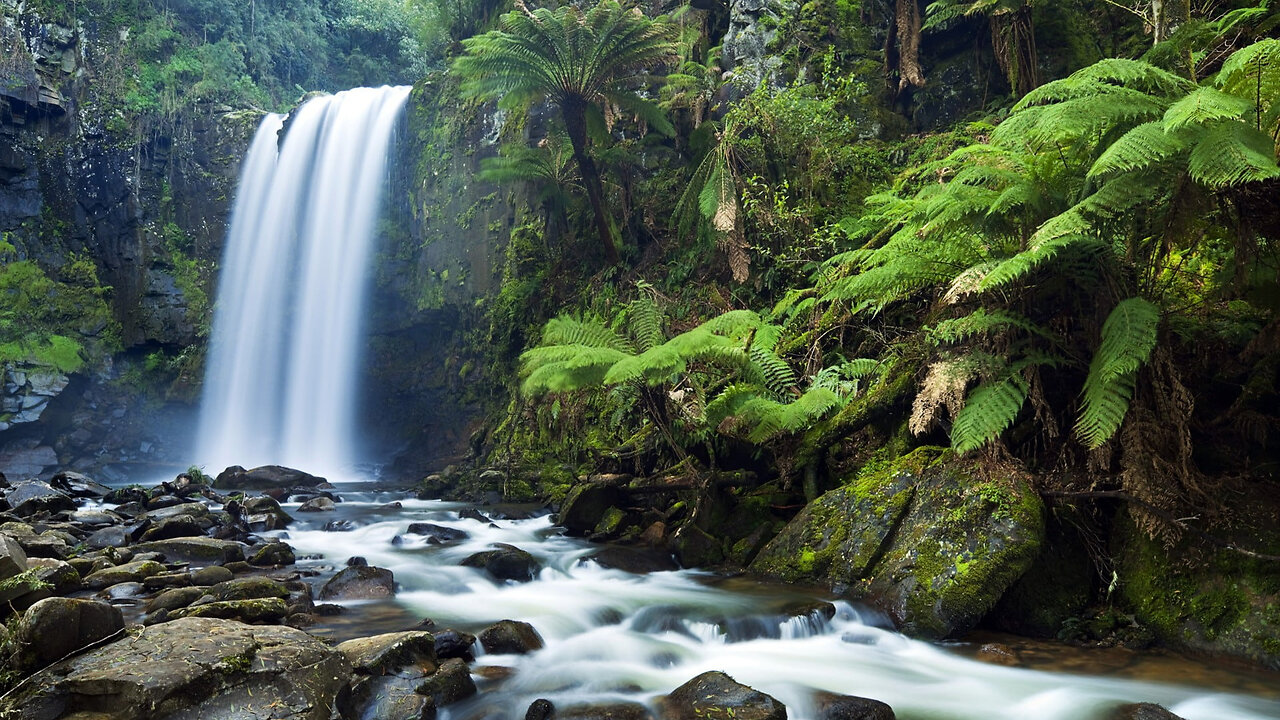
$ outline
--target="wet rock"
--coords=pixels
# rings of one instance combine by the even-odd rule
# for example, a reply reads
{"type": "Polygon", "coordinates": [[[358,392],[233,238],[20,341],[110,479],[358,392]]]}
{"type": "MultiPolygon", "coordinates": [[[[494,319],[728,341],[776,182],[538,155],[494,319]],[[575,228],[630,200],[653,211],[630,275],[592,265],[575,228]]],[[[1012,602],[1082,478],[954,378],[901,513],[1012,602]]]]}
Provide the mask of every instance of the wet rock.
{"type": "Polygon", "coordinates": [[[879,607],[907,634],[929,638],[944,638],[972,628],[1031,564],[1038,553],[1044,534],[1043,506],[1036,492],[1019,476],[992,477],[979,471],[971,460],[960,461],[950,450],[924,447],[853,483],[827,493],[802,510],[761,552],[749,567],[753,572],[791,582],[814,582],[842,589],[879,607]]]}
{"type": "Polygon", "coordinates": [[[171,611],[190,605],[205,594],[205,588],[197,587],[183,587],[166,590],[150,600],[145,607],[145,612],[154,613],[162,610],[171,611]]]}
{"type": "Polygon", "coordinates": [[[96,571],[83,578],[83,582],[86,588],[98,590],[120,583],[135,582],[139,583],[146,578],[164,572],[165,567],[156,561],[143,560],[145,561],[132,562],[117,566],[96,571]]]}
{"type": "Polygon", "coordinates": [[[345,654],[355,672],[368,675],[394,674],[409,668],[420,670],[424,676],[435,672],[437,665],[435,651],[435,639],[430,632],[406,631],[350,640],[337,645],[337,649],[345,654]]]}
{"type": "Polygon", "coordinates": [[[329,512],[336,511],[336,504],[329,497],[320,496],[302,503],[297,510],[299,512],[329,512]]]}
{"type": "Polygon", "coordinates": [[[477,690],[469,669],[464,661],[457,658],[445,660],[433,674],[418,685],[415,691],[432,699],[436,707],[441,707],[475,695],[477,690]]]}
{"type": "Polygon", "coordinates": [[[460,564],[465,567],[482,569],[497,580],[509,580],[519,582],[528,582],[533,580],[541,569],[541,563],[531,554],[514,546],[499,543],[496,549],[474,554],[464,559],[460,564]]]}
{"type": "Polygon", "coordinates": [[[290,593],[283,583],[261,576],[234,579],[223,582],[209,588],[204,592],[217,601],[239,600],[263,598],[287,598],[290,593]]]}
{"type": "Polygon", "coordinates": [[[339,520],[332,520],[326,523],[322,529],[329,532],[349,532],[355,530],[357,526],[354,522],[344,519],[339,520]]]}
{"type": "Polygon", "coordinates": [[[664,720],[703,720],[709,717],[730,717],[736,720],[787,720],[786,707],[770,696],[738,683],[725,673],[712,671],[698,676],[685,683],[661,700],[664,720]]]}
{"type": "Polygon", "coordinates": [[[476,639],[475,635],[450,629],[448,629],[434,633],[435,642],[434,651],[437,658],[442,659],[458,658],[471,663],[474,659],[474,650],[476,639]]]}
{"type": "Polygon", "coordinates": [[[178,503],[148,510],[141,518],[154,522],[159,522],[166,519],[186,515],[197,517],[206,517],[209,513],[209,509],[204,503],[182,501],[178,503]]]}
{"type": "Polygon", "coordinates": [[[1019,666],[1021,662],[1016,651],[1007,645],[999,643],[987,643],[981,646],[977,654],[977,659],[988,663],[1007,666],[1019,666]]]}
{"type": "Polygon", "coordinates": [[[285,529],[294,519],[283,510],[276,499],[265,495],[245,499],[242,504],[245,515],[245,521],[252,532],[258,533],[285,529]]]}
{"type": "Polygon", "coordinates": [[[142,488],[138,486],[129,486],[110,490],[107,495],[103,498],[104,502],[116,505],[122,505],[130,503],[140,503],[145,504],[149,498],[147,492],[142,488]]]}
{"type": "Polygon", "coordinates": [[[1161,706],[1150,703],[1124,704],[1117,708],[1108,716],[1106,720],[1182,720],[1184,719],[1161,706]]]}
{"type": "Polygon", "coordinates": [[[621,490],[611,482],[596,481],[584,483],[572,488],[566,496],[556,520],[558,524],[566,528],[570,535],[581,536],[592,531],[610,507],[620,504],[623,498],[621,490]]]}
{"type": "Polygon", "coordinates": [[[157,510],[170,508],[187,503],[185,498],[169,494],[164,494],[150,498],[146,503],[147,510],[157,510]]]}
{"type": "Polygon", "coordinates": [[[108,527],[99,530],[93,533],[86,538],[85,542],[88,547],[95,549],[128,545],[131,539],[127,530],[122,527],[108,527]]]}
{"type": "Polygon", "coordinates": [[[544,699],[536,699],[529,707],[526,712],[524,720],[553,720],[555,712],[555,706],[550,700],[544,699]]]}
{"type": "Polygon", "coordinates": [[[487,653],[494,654],[525,654],[544,647],[544,642],[533,626],[525,622],[510,620],[503,620],[484,629],[479,636],[480,643],[487,653]]]}
{"type": "Polygon", "coordinates": [[[229,619],[251,624],[280,622],[288,613],[287,606],[281,598],[257,598],[253,599],[202,602],[198,601],[186,607],[169,611],[169,617],[176,619],[191,617],[229,619]]]}
{"type": "Polygon", "coordinates": [[[346,567],[367,567],[369,564],[366,558],[359,556],[352,556],[347,559],[345,563],[346,567]]]}
{"type": "Polygon", "coordinates": [[[245,559],[245,545],[239,542],[203,537],[188,537],[142,543],[133,547],[136,552],[160,552],[168,562],[186,562],[196,565],[223,565],[245,559]]]}
{"type": "Polygon", "coordinates": [[[324,478],[317,477],[303,471],[276,465],[269,465],[255,468],[247,471],[238,466],[229,467],[216,477],[213,487],[219,490],[263,490],[280,488],[315,487],[326,482],[324,478]]]}
{"type": "Polygon", "coordinates": [[[114,512],[92,508],[82,508],[75,511],[70,518],[71,522],[84,527],[103,527],[115,525],[123,522],[123,518],[114,512]]]}
{"type": "Polygon", "coordinates": [[[20,535],[15,537],[29,558],[44,558],[65,559],[69,557],[71,553],[70,548],[66,540],[51,533],[45,533],[40,535],[20,535]]]}
{"type": "Polygon", "coordinates": [[[231,580],[235,576],[232,572],[224,567],[213,565],[194,571],[191,575],[192,584],[199,586],[211,586],[231,580]]]}
{"type": "Polygon", "coordinates": [[[609,546],[589,555],[588,559],[593,560],[602,567],[616,569],[637,574],[677,570],[679,566],[669,553],[643,548],[635,548],[620,546],[609,546]]]}
{"type": "Polygon", "coordinates": [[[636,703],[626,702],[598,703],[582,705],[577,705],[558,710],[553,714],[554,720],[653,720],[653,716],[645,706],[636,703]]]}
{"type": "Polygon", "coordinates": [[[714,566],[724,561],[723,549],[718,541],[705,531],[692,524],[687,524],[680,527],[674,534],[671,541],[672,548],[678,560],[683,567],[698,568],[714,566]]]}
{"type": "Polygon", "coordinates": [[[7,579],[26,571],[29,566],[27,557],[19,542],[6,535],[0,535],[0,580],[7,579]]]}
{"type": "Polygon", "coordinates": [[[260,566],[280,566],[294,564],[296,560],[293,550],[288,544],[281,542],[270,542],[254,550],[248,560],[251,565],[260,566]]]}
{"type": "Polygon", "coordinates": [[[422,535],[428,544],[443,545],[461,541],[469,538],[470,534],[462,530],[430,523],[413,523],[408,526],[407,534],[422,535]]]}
{"type": "Polygon", "coordinates": [[[151,591],[181,587],[186,587],[192,585],[190,574],[184,571],[176,571],[157,574],[143,580],[143,584],[146,589],[151,591]]]}
{"type": "Polygon", "coordinates": [[[487,524],[490,522],[490,518],[489,518],[474,508],[466,508],[459,512],[459,519],[470,519],[487,524]]]}
{"type": "Polygon", "coordinates": [[[0,699],[0,716],[47,720],[63,716],[67,708],[94,708],[93,720],[159,720],[163,718],[271,718],[279,720],[329,720],[332,701],[351,672],[344,655],[303,632],[280,626],[252,626],[228,620],[185,618],[154,627],[46,668],[15,692],[0,699]]]}
{"type": "Polygon", "coordinates": [[[815,695],[815,703],[818,713],[817,720],[895,720],[895,713],[889,705],[873,699],[820,692],[815,695]]]}
{"type": "Polygon", "coordinates": [[[319,593],[320,599],[325,600],[380,599],[395,596],[394,576],[391,571],[383,568],[365,566],[345,568],[324,584],[319,593]]]}
{"type": "Polygon", "coordinates": [[[91,644],[120,632],[125,626],[121,610],[108,604],[89,600],[51,597],[35,603],[21,616],[14,632],[15,655],[12,661],[16,667],[28,671],[43,667],[91,644]]]}
{"type": "Polygon", "coordinates": [[[74,567],[65,561],[49,558],[28,558],[29,568],[34,570],[38,579],[53,586],[52,590],[54,594],[63,595],[79,590],[82,585],[81,577],[74,567]]]}
{"type": "Polygon", "coordinates": [[[182,537],[189,537],[204,536],[207,527],[191,515],[184,514],[162,520],[148,528],[141,536],[142,541],[164,540],[182,537]]]}
{"type": "Polygon", "coordinates": [[[45,482],[30,480],[16,484],[5,493],[5,498],[14,514],[23,517],[28,517],[41,512],[53,513],[76,510],[76,502],[73,498],[55,489],[45,482]]]}
{"type": "Polygon", "coordinates": [[[111,489],[80,473],[69,471],[62,471],[55,474],[49,482],[52,487],[74,498],[95,498],[100,499],[105,497],[110,493],[111,489]]]}

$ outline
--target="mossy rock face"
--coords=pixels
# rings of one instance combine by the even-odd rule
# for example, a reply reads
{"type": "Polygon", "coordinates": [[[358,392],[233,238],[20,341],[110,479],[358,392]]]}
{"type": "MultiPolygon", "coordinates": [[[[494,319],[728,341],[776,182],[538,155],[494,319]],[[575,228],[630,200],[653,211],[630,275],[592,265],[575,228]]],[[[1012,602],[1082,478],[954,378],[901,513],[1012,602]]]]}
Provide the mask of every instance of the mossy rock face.
{"type": "MultiPolygon", "coordinates": [[[[1119,519],[1113,538],[1119,598],[1134,615],[1136,623],[1152,630],[1160,641],[1177,648],[1218,655],[1234,656],[1280,670],[1280,566],[1276,562],[1251,558],[1246,555],[1186,538],[1169,549],[1139,530],[1128,517],[1119,519]]],[[[1280,554],[1280,526],[1275,525],[1276,502],[1262,497],[1254,497],[1229,510],[1229,516],[1239,519],[1240,546],[1263,554],[1280,554]]]]}
{"type": "Polygon", "coordinates": [[[1048,638],[1058,637],[1065,623],[1080,614],[1093,599],[1096,582],[1093,563],[1078,530],[1069,524],[1051,519],[1047,526],[1045,542],[1030,568],[1004,595],[988,617],[988,622],[997,629],[1033,637],[1048,638]]]}
{"type": "Polygon", "coordinates": [[[203,604],[197,604],[171,611],[168,617],[178,619],[186,617],[199,618],[212,618],[236,620],[246,623],[274,623],[283,619],[287,614],[287,607],[283,599],[277,598],[260,598],[254,599],[208,602],[203,604]]]}
{"type": "Polygon", "coordinates": [[[825,584],[853,598],[867,600],[885,610],[905,633],[928,638],[948,637],[972,628],[1032,563],[1044,538],[1043,505],[1024,479],[978,472],[976,463],[958,460],[953,453],[937,448],[921,448],[883,467],[863,470],[853,481],[816,499],[764,548],[751,566],[752,572],[789,581],[825,584]]]}

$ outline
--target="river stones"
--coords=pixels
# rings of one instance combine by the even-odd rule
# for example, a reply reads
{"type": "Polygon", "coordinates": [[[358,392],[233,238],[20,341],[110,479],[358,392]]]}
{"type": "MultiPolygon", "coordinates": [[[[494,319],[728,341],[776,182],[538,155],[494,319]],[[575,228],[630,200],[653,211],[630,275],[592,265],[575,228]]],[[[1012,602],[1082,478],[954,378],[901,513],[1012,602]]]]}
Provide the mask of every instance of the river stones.
{"type": "Polygon", "coordinates": [[[889,705],[873,699],[820,692],[815,695],[815,704],[818,712],[817,720],[896,720],[896,715],[889,705]]]}
{"type": "Polygon", "coordinates": [[[148,528],[141,536],[142,541],[166,540],[181,537],[192,537],[203,536],[208,527],[212,526],[212,522],[200,522],[194,515],[183,514],[164,519],[148,528]]]}
{"type": "Polygon", "coordinates": [[[530,623],[511,620],[503,620],[484,629],[479,635],[479,639],[486,652],[493,654],[525,654],[542,648],[544,643],[541,637],[530,623]]]}
{"type": "Polygon", "coordinates": [[[441,707],[471,697],[478,692],[467,665],[462,659],[446,659],[433,674],[418,685],[415,692],[431,697],[436,707],[441,707]]]}
{"type": "Polygon", "coordinates": [[[903,633],[933,639],[952,636],[972,628],[1035,560],[1044,536],[1043,504],[1023,477],[1012,474],[994,477],[979,470],[975,461],[959,459],[949,450],[925,447],[818,498],[793,519],[761,552],[749,568],[755,573],[787,581],[823,584],[868,601],[887,612],[903,633]]]}
{"type": "Polygon", "coordinates": [[[48,484],[37,480],[30,480],[14,484],[5,494],[4,498],[9,504],[12,513],[21,517],[29,517],[41,512],[52,513],[75,510],[76,502],[72,497],[55,489],[48,484]]]}
{"type": "Polygon", "coordinates": [[[84,587],[97,590],[121,583],[141,582],[145,578],[164,572],[164,566],[157,562],[149,560],[132,562],[96,571],[83,578],[84,587]]]}
{"type": "Polygon", "coordinates": [[[573,487],[566,496],[556,520],[558,524],[566,528],[570,535],[581,536],[593,531],[605,513],[610,507],[618,505],[623,499],[621,490],[611,481],[590,481],[573,487]]]}
{"type": "Polygon", "coordinates": [[[125,626],[121,610],[108,604],[91,600],[50,597],[35,603],[19,619],[13,635],[15,653],[12,661],[18,669],[33,670],[59,660],[73,652],[121,631],[125,626]]]}
{"type": "Polygon", "coordinates": [[[155,613],[162,610],[171,611],[188,606],[205,595],[205,588],[197,587],[185,587],[166,590],[153,598],[146,604],[145,609],[147,613],[155,613]]]}
{"type": "Polygon", "coordinates": [[[144,629],[125,638],[46,668],[14,692],[0,699],[0,717],[21,717],[25,720],[54,720],[82,708],[94,708],[94,720],[212,720],[224,718],[272,718],[276,720],[330,720],[333,699],[346,683],[351,668],[343,654],[304,632],[282,626],[253,626],[233,621],[201,618],[186,618],[144,629]]]}
{"type": "Polygon", "coordinates": [[[324,584],[320,591],[320,600],[331,600],[379,599],[392,597],[395,593],[394,575],[391,570],[369,566],[346,567],[324,584]]]}
{"type": "Polygon", "coordinates": [[[741,720],[787,720],[786,708],[774,698],[739,683],[723,672],[711,671],[702,674],[685,683],[661,700],[663,720],[704,720],[711,717],[741,720]]]}
{"type": "Polygon", "coordinates": [[[609,546],[593,553],[586,558],[605,568],[617,569],[636,574],[645,574],[655,572],[678,570],[679,566],[670,554],[653,549],[618,546],[609,546]]]}
{"type": "Polygon", "coordinates": [[[637,703],[627,702],[612,702],[577,705],[555,710],[553,715],[549,716],[555,720],[653,720],[653,716],[646,707],[637,703]]]}
{"type": "Polygon", "coordinates": [[[293,564],[296,560],[292,547],[283,542],[275,541],[254,547],[248,559],[249,564],[257,566],[280,566],[293,564]]]}
{"type": "Polygon", "coordinates": [[[34,571],[38,579],[53,586],[51,591],[57,594],[65,594],[79,590],[82,586],[81,576],[70,563],[61,560],[50,558],[28,558],[29,568],[34,571]]]}
{"type": "Polygon", "coordinates": [[[276,499],[265,495],[261,495],[244,499],[242,505],[245,515],[245,520],[252,532],[262,532],[285,529],[294,519],[283,510],[276,499]]]}
{"type": "Polygon", "coordinates": [[[74,498],[91,498],[100,499],[105,497],[110,493],[111,489],[80,473],[65,470],[57,473],[50,479],[50,486],[56,490],[60,491],[74,498]]]}
{"type": "Polygon", "coordinates": [[[356,672],[371,675],[394,673],[408,667],[418,668],[426,675],[436,670],[435,639],[431,633],[419,631],[405,631],[349,640],[338,645],[337,649],[344,653],[356,672]]]}
{"type": "Polygon", "coordinates": [[[331,512],[336,511],[336,505],[332,499],[324,496],[319,496],[303,502],[298,508],[298,512],[331,512]]]}
{"type": "Polygon", "coordinates": [[[133,547],[136,552],[159,552],[167,562],[186,562],[196,565],[221,565],[245,560],[245,545],[238,542],[205,537],[188,537],[142,543],[133,547]]]}
{"type": "Polygon", "coordinates": [[[406,534],[422,535],[428,544],[443,545],[465,540],[470,537],[468,533],[462,530],[430,523],[414,523],[409,525],[406,534]]]}
{"type": "MultiPolygon", "coordinates": [[[[27,556],[20,543],[7,535],[0,535],[0,580],[8,579],[27,570],[29,566],[27,556]]],[[[0,600],[7,599],[0,596],[0,600]]]]}
{"type": "Polygon", "coordinates": [[[231,580],[234,576],[234,573],[224,567],[216,565],[211,565],[191,572],[191,580],[193,585],[202,586],[210,586],[231,580]]]}
{"type": "Polygon", "coordinates": [[[434,634],[435,643],[434,650],[436,657],[440,659],[458,658],[468,662],[474,661],[474,649],[477,638],[471,634],[451,629],[445,629],[434,634]]]}
{"type": "Polygon", "coordinates": [[[1182,720],[1184,719],[1161,706],[1150,703],[1125,704],[1114,709],[1111,714],[1107,716],[1107,720],[1182,720]]]}
{"type": "Polygon", "coordinates": [[[482,569],[497,580],[509,580],[519,582],[528,582],[533,580],[541,570],[541,563],[531,554],[517,547],[506,544],[498,544],[495,549],[476,553],[464,559],[460,564],[465,567],[482,569]]]}
{"type": "Polygon", "coordinates": [[[174,619],[188,617],[229,619],[251,624],[278,622],[287,616],[288,610],[285,600],[278,598],[257,598],[255,599],[203,602],[198,601],[186,607],[170,611],[168,617],[174,619]]]}
{"type": "Polygon", "coordinates": [[[287,598],[290,593],[283,583],[264,577],[256,576],[251,577],[232,579],[207,588],[204,592],[216,601],[238,600],[264,598],[287,598]]]}
{"type": "Polygon", "coordinates": [[[228,467],[216,477],[212,488],[220,490],[267,490],[283,488],[305,487],[312,488],[326,483],[326,479],[298,470],[276,465],[269,465],[247,470],[239,466],[228,467]]]}

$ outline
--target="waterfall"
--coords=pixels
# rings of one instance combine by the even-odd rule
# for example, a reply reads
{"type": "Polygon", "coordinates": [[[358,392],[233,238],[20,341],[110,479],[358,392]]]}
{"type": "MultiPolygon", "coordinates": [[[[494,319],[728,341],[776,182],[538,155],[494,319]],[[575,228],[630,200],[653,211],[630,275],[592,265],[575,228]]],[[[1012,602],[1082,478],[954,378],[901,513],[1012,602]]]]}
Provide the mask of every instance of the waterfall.
{"type": "Polygon", "coordinates": [[[269,115],[262,121],[243,166],[221,270],[197,441],[197,460],[213,473],[228,465],[282,464],[339,479],[353,469],[358,368],[364,342],[361,331],[371,248],[380,211],[395,126],[411,89],[405,86],[355,89],[309,100],[295,112],[280,143],[285,116],[269,115]]]}

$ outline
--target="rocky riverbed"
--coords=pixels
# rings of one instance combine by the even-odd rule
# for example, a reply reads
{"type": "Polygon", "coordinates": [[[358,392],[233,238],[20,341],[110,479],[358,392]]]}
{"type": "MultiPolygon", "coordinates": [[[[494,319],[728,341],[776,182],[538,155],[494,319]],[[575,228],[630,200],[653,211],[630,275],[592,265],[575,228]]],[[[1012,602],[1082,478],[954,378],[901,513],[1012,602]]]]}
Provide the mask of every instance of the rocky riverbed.
{"type": "MultiPolygon", "coordinates": [[[[706,596],[700,618],[689,621],[677,606],[702,586],[678,572],[670,557],[634,549],[575,545],[571,553],[552,556],[537,544],[560,535],[538,512],[498,512],[406,501],[343,503],[345,491],[304,472],[271,466],[249,470],[231,467],[213,480],[187,473],[153,488],[109,488],[77,473],[61,472],[48,481],[4,482],[0,532],[0,594],[9,621],[4,644],[6,694],[0,700],[0,717],[45,720],[289,718],[408,718],[668,719],[721,718],[770,719],[791,718],[885,720],[896,715],[882,700],[832,691],[816,675],[811,686],[770,693],[741,682],[735,660],[694,659],[679,643],[741,644],[743,654],[771,638],[830,636],[847,607],[817,599],[731,617],[734,595],[706,596]],[[587,563],[615,586],[564,583],[565,570],[587,563]],[[626,627],[660,644],[629,648],[637,638],[602,635],[626,627]],[[539,608],[539,601],[561,605],[559,621],[539,608]],[[667,578],[656,588],[640,584],[645,577],[667,578]],[[477,621],[488,614],[507,610],[512,617],[477,621]],[[574,679],[558,674],[585,662],[574,679]],[[429,557],[436,575],[418,575],[429,557]],[[422,605],[436,620],[411,612],[422,605]],[[490,603],[483,614],[465,606],[490,603]]],[[[1155,720],[1180,717],[1152,703],[1092,700],[1048,717],[1104,717],[1155,720]]],[[[860,639],[846,628],[839,642],[854,648],[912,641],[869,627],[860,639]]],[[[898,718],[971,717],[967,714],[922,713],[908,700],[898,718]]],[[[1136,686],[1103,694],[1146,699],[1136,686]]],[[[986,652],[995,663],[1007,662],[996,647],[986,652]]],[[[1171,691],[1174,700],[1193,696],[1171,691]]]]}

